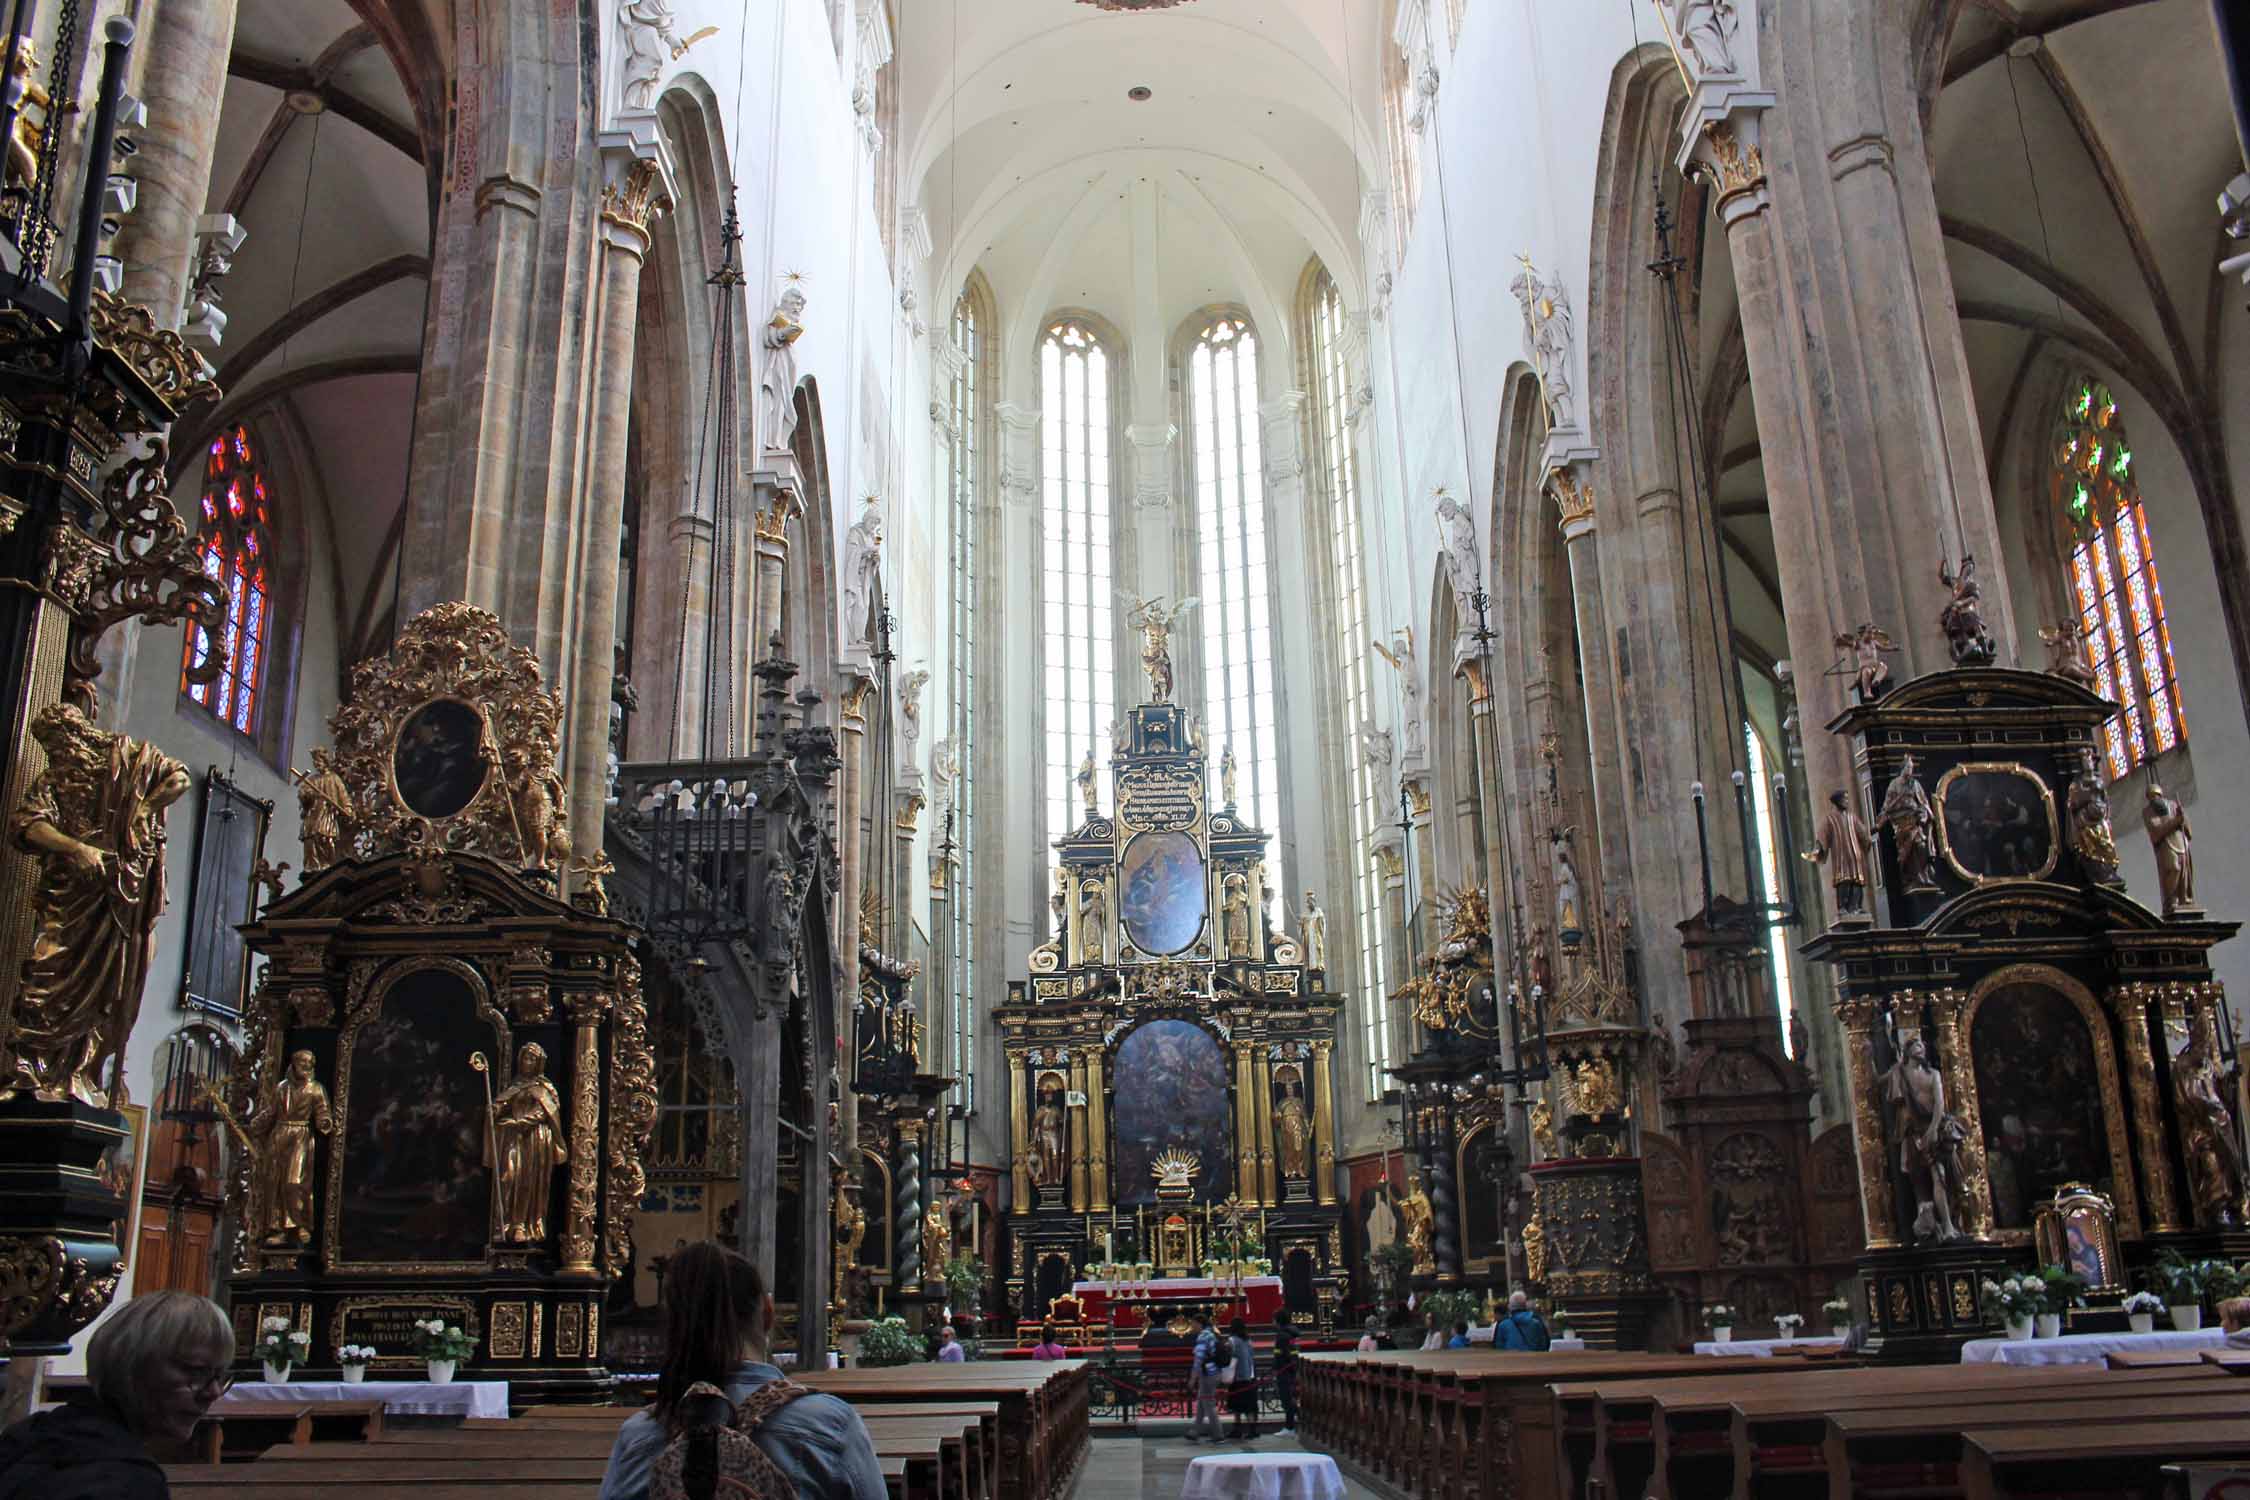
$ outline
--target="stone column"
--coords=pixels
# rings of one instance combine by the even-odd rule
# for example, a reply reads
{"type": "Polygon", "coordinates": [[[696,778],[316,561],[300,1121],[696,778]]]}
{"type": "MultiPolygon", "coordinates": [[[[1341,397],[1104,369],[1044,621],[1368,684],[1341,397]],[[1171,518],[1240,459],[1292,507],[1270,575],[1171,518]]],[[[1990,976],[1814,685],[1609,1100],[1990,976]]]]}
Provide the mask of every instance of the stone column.
{"type": "Polygon", "coordinates": [[[943,1272],[941,1267],[923,1265],[922,1141],[923,1123],[919,1118],[910,1117],[900,1120],[892,1205],[893,1253],[893,1292],[902,1296],[918,1290],[926,1276],[933,1280],[943,1272]]]}
{"type": "Polygon", "coordinates": [[[1483,812],[1481,832],[1493,945],[1491,957],[1496,976],[1510,972],[1511,919],[1514,908],[1509,887],[1515,877],[1504,858],[1501,834],[1504,819],[1512,816],[1502,786],[1489,645],[1469,639],[1467,650],[1458,651],[1455,674],[1467,684],[1480,806],[1483,812]]]}
{"type": "Polygon", "coordinates": [[[1314,1187],[1317,1204],[1328,1205],[1336,1203],[1335,1174],[1335,1128],[1331,1066],[1332,1042],[1324,1039],[1313,1042],[1313,1100],[1316,1164],[1314,1187]]]}
{"type": "MultiPolygon", "coordinates": [[[[1653,860],[1636,869],[1632,856],[1627,807],[1621,792],[1630,779],[1620,757],[1624,738],[1609,640],[1600,547],[1597,539],[1594,458],[1576,455],[1549,471],[1545,491],[1555,503],[1571,579],[1580,665],[1584,681],[1582,711],[1585,717],[1587,784],[1569,789],[1587,800],[1583,815],[1591,815],[1597,840],[1578,852],[1585,882],[1583,919],[1590,935],[1603,926],[1611,871],[1632,870],[1643,879],[1655,870],[1678,872],[1678,860],[1653,860]]],[[[1700,887],[1668,892],[1683,912],[1700,909],[1700,887]]],[[[1727,839],[1725,828],[1713,828],[1715,853],[1740,841],[1727,839]]],[[[1670,960],[1658,966],[1666,985],[1679,970],[1670,960]]],[[[1687,788],[1678,786],[1670,799],[1685,804],[1687,788]]],[[[1691,742],[1701,728],[1689,725],[1683,735],[1691,742]]]]}
{"type": "Polygon", "coordinates": [[[1899,1243],[1893,1210],[1892,1173],[1886,1143],[1878,1082],[1874,1071],[1872,1049],[1877,1002],[1869,998],[1851,997],[1838,999],[1835,1009],[1844,1032],[1846,1059],[1850,1077],[1853,1138],[1857,1156],[1867,1250],[1898,1248],[1899,1243]]]}
{"type": "Polygon", "coordinates": [[[149,308],[159,329],[179,330],[196,247],[195,228],[210,194],[210,176],[236,24],[237,0],[157,0],[152,13],[144,7],[142,41],[134,50],[139,80],[132,86],[147,106],[147,124],[129,132],[138,148],[127,169],[136,183],[136,202],[119,235],[117,253],[123,262],[122,295],[149,308]]]}
{"type": "Polygon", "coordinates": [[[1255,1203],[1258,1195],[1257,1140],[1255,1085],[1250,1041],[1239,1040],[1234,1043],[1236,1084],[1235,1117],[1237,1169],[1236,1193],[1245,1203],[1255,1203]]]}
{"type": "Polygon", "coordinates": [[[1943,1072],[1948,1108],[1962,1120],[1966,1135],[1959,1149],[1965,1180],[1961,1186],[1967,1209],[1966,1231],[1972,1240],[1990,1241],[1994,1226],[1994,1212],[1980,1108],[1965,1030],[1965,1014],[1969,999],[1967,991],[1951,988],[1937,991],[1931,998],[1937,1025],[1937,1062],[1943,1072]]]}
{"type": "Polygon", "coordinates": [[[596,225],[599,249],[589,373],[588,485],[577,567],[579,586],[575,658],[569,694],[565,776],[571,801],[571,847],[586,855],[602,844],[614,655],[622,508],[641,274],[654,218],[669,206],[654,159],[605,151],[605,171],[609,176],[596,225]]]}
{"type": "Polygon", "coordinates": [[[1088,1085],[1087,1121],[1089,1144],[1089,1164],[1090,1212],[1107,1213],[1111,1210],[1112,1194],[1107,1129],[1107,1105],[1108,1093],[1106,1051],[1097,1044],[1087,1050],[1086,1070],[1088,1085]]]}
{"type": "Polygon", "coordinates": [[[1013,1189],[1012,1214],[1025,1217],[1030,1211],[1033,1192],[1028,1169],[1029,1140],[1027,1111],[1029,1096],[1027,1086],[1025,1055],[1019,1050],[1011,1049],[1007,1053],[1010,1091],[1009,1114],[1011,1133],[1011,1166],[1013,1189]]]}
{"type": "Polygon", "coordinates": [[[1072,1211],[1083,1214],[1088,1210],[1088,1174],[1089,1146],[1087,1117],[1091,1102],[1087,1087],[1087,1075],[1083,1052],[1075,1050],[1068,1064],[1069,1088],[1090,1102],[1070,1111],[1070,1204],[1072,1211]]]}
{"type": "MultiPolygon", "coordinates": [[[[1437,920],[1439,890],[1431,795],[1427,773],[1412,773],[1402,781],[1412,832],[1415,867],[1414,899],[1419,902],[1425,921],[1434,928],[1437,920]]],[[[1425,941],[1434,946],[1437,931],[1425,932],[1425,941]]]]}
{"type": "Polygon", "coordinates": [[[2149,1029],[2149,1004],[2158,992],[2154,985],[2130,982],[2112,989],[2106,998],[2123,1035],[2135,1135],[2152,1222],[2151,1233],[2177,1232],[2192,1227],[2183,1215],[2163,1118],[2163,1105],[2156,1079],[2149,1029]]]}
{"type": "MultiPolygon", "coordinates": [[[[1413,957],[1407,937],[1407,912],[1401,835],[1394,828],[1378,831],[1372,857],[1376,863],[1383,904],[1383,939],[1392,958],[1384,971],[1393,976],[1392,987],[1394,994],[1413,971],[1413,957]]],[[[1411,1015],[1391,1006],[1388,1017],[1392,1063],[1399,1063],[1412,1053],[1411,1015]]]]}
{"type": "Polygon", "coordinates": [[[571,997],[566,1006],[573,1028],[573,1059],[570,1074],[570,1135],[566,1206],[563,1222],[560,1275],[592,1279],[597,1277],[595,1219],[601,1162],[601,1108],[602,1088],[599,1028],[607,1006],[607,997],[598,993],[571,997]]]}
{"type": "Polygon", "coordinates": [[[1268,1206],[1279,1206],[1281,1198],[1278,1188],[1272,1117],[1273,1082],[1270,1052],[1262,1047],[1253,1046],[1259,1184],[1257,1201],[1268,1206]]]}
{"type": "Polygon", "coordinates": [[[1454,1171],[1454,1131],[1450,1103],[1437,1106],[1442,1122],[1434,1148],[1427,1156],[1428,1190],[1432,1213],[1432,1249],[1440,1282],[1458,1281],[1462,1272],[1459,1223],[1459,1200],[1454,1171]]]}
{"type": "MultiPolygon", "coordinates": [[[[911,956],[913,904],[917,891],[914,852],[918,831],[918,819],[927,802],[918,773],[910,766],[905,768],[906,777],[895,786],[893,797],[894,813],[891,830],[894,846],[892,889],[889,893],[891,929],[882,939],[893,954],[903,960],[911,956]]],[[[934,973],[923,986],[925,1003],[937,986],[934,973]]],[[[938,1071],[920,1060],[918,1048],[918,1068],[923,1071],[938,1071]]]]}
{"type": "MultiPolygon", "coordinates": [[[[850,1045],[844,1039],[852,1038],[858,987],[861,890],[867,770],[867,700],[877,685],[865,664],[846,663],[841,669],[839,696],[839,754],[841,762],[836,783],[836,821],[840,880],[831,940],[838,972],[849,977],[837,990],[835,1028],[841,1054],[850,1045]]],[[[857,1142],[858,1096],[850,1086],[852,1057],[840,1054],[838,1064],[844,1078],[838,1114],[838,1138],[845,1142],[857,1142]]]]}

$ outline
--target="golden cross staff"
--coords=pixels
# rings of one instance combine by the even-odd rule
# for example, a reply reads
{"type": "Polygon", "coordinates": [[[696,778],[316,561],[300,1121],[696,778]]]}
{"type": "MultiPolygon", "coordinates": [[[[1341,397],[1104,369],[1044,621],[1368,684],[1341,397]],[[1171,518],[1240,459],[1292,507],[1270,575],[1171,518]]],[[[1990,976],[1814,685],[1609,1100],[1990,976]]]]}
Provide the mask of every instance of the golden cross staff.
{"type": "MultiPolygon", "coordinates": [[[[486,1100],[483,1164],[488,1169],[497,1169],[495,1130],[496,1107],[490,1076],[490,1064],[482,1050],[472,1051],[468,1060],[469,1066],[481,1076],[486,1100]]],[[[498,1191],[493,1191],[490,1198],[490,1231],[497,1239],[500,1226],[501,1203],[498,1191]]]]}

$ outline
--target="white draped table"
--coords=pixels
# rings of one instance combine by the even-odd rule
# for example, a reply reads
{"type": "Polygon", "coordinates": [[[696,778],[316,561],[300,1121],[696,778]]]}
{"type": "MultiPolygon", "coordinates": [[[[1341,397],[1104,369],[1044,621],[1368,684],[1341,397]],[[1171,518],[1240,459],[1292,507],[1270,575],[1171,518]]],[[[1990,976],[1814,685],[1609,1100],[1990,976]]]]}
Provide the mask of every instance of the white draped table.
{"type": "Polygon", "coordinates": [[[1198,1457],[1191,1462],[1181,1490],[1181,1500],[1340,1500],[1345,1493],[1343,1479],[1333,1459],[1321,1453],[1246,1453],[1198,1457]]]}
{"type": "Polygon", "coordinates": [[[492,1418],[509,1417],[509,1384],[505,1381],[457,1381],[445,1383],[367,1380],[359,1383],[298,1381],[272,1383],[252,1380],[238,1382],[227,1392],[233,1402],[316,1403],[331,1401],[381,1400],[386,1413],[492,1418]]]}
{"type": "Polygon", "coordinates": [[[2030,1340],[1988,1339],[1971,1340],[1961,1348],[1962,1363],[1998,1363],[2024,1366],[2103,1362],[2111,1352],[2187,1351],[2225,1347],[2225,1334],[2222,1329],[2210,1328],[2190,1332],[2167,1330],[2143,1334],[2127,1332],[2077,1334],[2030,1340]]]}
{"type": "Polygon", "coordinates": [[[1768,1358],[1778,1351],[1819,1349],[1824,1350],[1841,1349],[1845,1340],[1832,1336],[1789,1339],[1732,1340],[1727,1342],[1705,1341],[1694,1344],[1694,1354],[1706,1356],[1768,1358]]]}

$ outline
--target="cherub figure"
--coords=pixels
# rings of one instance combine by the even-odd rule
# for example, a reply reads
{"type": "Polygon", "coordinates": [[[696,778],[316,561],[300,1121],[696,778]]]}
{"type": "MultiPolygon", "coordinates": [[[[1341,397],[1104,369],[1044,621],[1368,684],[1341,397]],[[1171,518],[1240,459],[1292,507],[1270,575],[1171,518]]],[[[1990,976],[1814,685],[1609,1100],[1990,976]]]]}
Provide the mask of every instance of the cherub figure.
{"type": "Polygon", "coordinates": [[[1870,623],[1863,623],[1853,631],[1839,634],[1834,639],[1835,647],[1852,652],[1856,663],[1855,679],[1861,703],[1876,701],[1888,687],[1892,676],[1889,664],[1882,659],[1885,652],[1897,652],[1897,646],[1885,631],[1870,623]]]}
{"type": "Polygon", "coordinates": [[[2096,689],[2096,675],[2086,649],[2098,631],[2083,620],[2067,620],[2057,625],[2039,628],[2039,636],[2049,653],[2047,672],[2075,683],[2091,691],[2096,689]]]}

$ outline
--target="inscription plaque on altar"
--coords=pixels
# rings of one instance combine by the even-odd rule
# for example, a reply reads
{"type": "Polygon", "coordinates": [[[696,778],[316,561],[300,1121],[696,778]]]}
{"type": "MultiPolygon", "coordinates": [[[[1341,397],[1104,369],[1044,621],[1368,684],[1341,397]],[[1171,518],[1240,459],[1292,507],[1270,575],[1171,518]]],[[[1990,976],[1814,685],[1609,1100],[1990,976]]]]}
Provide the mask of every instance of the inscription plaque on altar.
{"type": "Polygon", "coordinates": [[[373,1347],[378,1353],[370,1365],[376,1369],[422,1370],[425,1361],[414,1352],[417,1335],[414,1322],[435,1317],[444,1319],[449,1326],[457,1326],[482,1346],[482,1336],[473,1302],[467,1297],[404,1294],[393,1296],[347,1297],[338,1302],[331,1320],[330,1347],[353,1343],[373,1347]]]}
{"type": "Polygon", "coordinates": [[[1120,821],[1131,830],[1153,832],[1192,830],[1199,824],[1203,809],[1203,781],[1196,771],[1181,768],[1154,766],[1121,770],[1116,777],[1120,821]]]}

